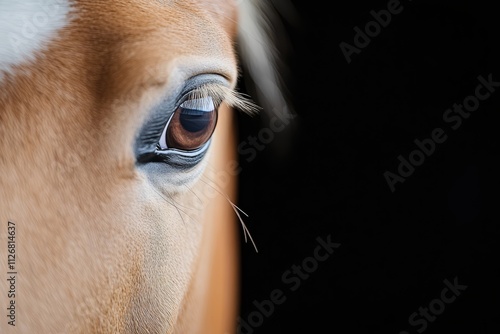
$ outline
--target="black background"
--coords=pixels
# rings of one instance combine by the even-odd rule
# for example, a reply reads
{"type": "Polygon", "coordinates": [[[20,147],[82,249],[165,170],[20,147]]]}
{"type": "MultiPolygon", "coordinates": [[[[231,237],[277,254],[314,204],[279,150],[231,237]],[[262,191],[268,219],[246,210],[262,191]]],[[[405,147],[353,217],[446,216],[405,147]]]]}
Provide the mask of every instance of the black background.
{"type": "MultiPolygon", "coordinates": [[[[342,41],[353,45],[355,25],[362,29],[372,18],[369,11],[386,9],[388,1],[355,1],[331,2],[330,9],[320,2],[294,1],[293,5],[299,16],[299,24],[284,21],[290,43],[283,58],[290,70],[284,74],[293,107],[298,116],[250,162],[241,154],[239,206],[249,214],[245,221],[259,249],[257,254],[250,243],[245,244],[241,233],[241,318],[246,321],[257,309],[253,302],[266,300],[274,289],[282,290],[287,299],[259,324],[241,333],[383,333],[418,332],[408,321],[409,316],[440,296],[445,279],[467,286],[466,290],[426,327],[424,333],[498,333],[500,322],[498,303],[499,292],[498,261],[498,185],[497,170],[500,87],[454,131],[443,119],[444,111],[474,94],[479,75],[500,82],[500,19],[493,2],[401,0],[403,9],[360,53],[352,55],[352,62],[348,64],[339,46],[342,41]],[[386,171],[397,173],[399,154],[407,158],[416,147],[413,141],[427,139],[435,128],[443,128],[448,138],[402,183],[397,183],[392,193],[384,177],[386,171]],[[283,273],[312,255],[317,244],[316,237],[328,237],[342,245],[293,291],[282,279],[283,273]]],[[[240,144],[270,125],[265,113],[253,118],[239,114],[240,144]]]]}

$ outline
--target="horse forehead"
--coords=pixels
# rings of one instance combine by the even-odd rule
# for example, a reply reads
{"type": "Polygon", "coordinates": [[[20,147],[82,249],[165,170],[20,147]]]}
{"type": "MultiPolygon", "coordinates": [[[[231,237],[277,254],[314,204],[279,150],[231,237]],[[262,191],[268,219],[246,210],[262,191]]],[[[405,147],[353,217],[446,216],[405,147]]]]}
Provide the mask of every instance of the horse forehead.
{"type": "Polygon", "coordinates": [[[232,6],[223,4],[234,4],[234,0],[219,0],[218,5],[214,5],[215,0],[185,0],[181,1],[165,0],[130,0],[96,1],[78,0],[75,6],[78,12],[77,16],[81,18],[77,26],[80,34],[90,34],[92,40],[107,43],[107,48],[120,47],[127,44],[133,44],[146,49],[156,49],[173,54],[197,54],[207,56],[215,55],[220,51],[226,53],[232,50],[232,44],[230,40],[234,35],[232,29],[226,25],[228,21],[234,23],[237,18],[232,6]]]}
{"type": "Polygon", "coordinates": [[[79,34],[91,35],[91,39],[103,41],[102,48],[111,47],[107,43],[112,39],[116,40],[125,39],[147,41],[145,34],[160,33],[164,35],[162,40],[175,44],[171,51],[177,53],[194,53],[205,54],[214,52],[225,53],[232,52],[230,38],[234,33],[234,27],[228,26],[236,21],[235,1],[231,0],[216,1],[212,0],[197,1],[187,0],[183,1],[163,0],[123,0],[101,1],[75,0],[28,0],[21,2],[0,2],[0,75],[0,83],[3,73],[12,72],[16,67],[33,63],[39,55],[48,49],[52,42],[62,35],[63,30],[75,31],[79,34]],[[221,50],[216,50],[218,46],[221,50]]]}

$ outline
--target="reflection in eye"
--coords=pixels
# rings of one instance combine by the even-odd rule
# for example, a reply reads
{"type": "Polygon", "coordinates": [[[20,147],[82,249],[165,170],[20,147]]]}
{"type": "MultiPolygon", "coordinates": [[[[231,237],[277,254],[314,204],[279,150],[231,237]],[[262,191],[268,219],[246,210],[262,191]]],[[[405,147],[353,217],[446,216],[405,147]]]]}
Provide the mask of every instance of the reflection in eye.
{"type": "Polygon", "coordinates": [[[182,103],[173,114],[165,129],[159,144],[161,150],[170,149],[177,149],[187,151],[195,150],[203,146],[211,137],[215,128],[217,120],[217,110],[211,96],[189,99],[182,103]]]}

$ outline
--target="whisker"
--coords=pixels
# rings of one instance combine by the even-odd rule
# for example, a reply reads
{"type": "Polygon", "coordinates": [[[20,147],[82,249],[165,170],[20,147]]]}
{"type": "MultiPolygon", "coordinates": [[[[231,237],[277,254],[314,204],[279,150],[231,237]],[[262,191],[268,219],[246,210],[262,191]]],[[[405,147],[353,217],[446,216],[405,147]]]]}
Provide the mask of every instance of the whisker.
{"type": "Polygon", "coordinates": [[[246,230],[246,233],[244,233],[245,237],[245,242],[247,242],[247,236],[246,238],[247,233],[250,239],[257,253],[258,253],[258,250],[256,245],[246,225],[237,210],[234,210],[235,205],[229,199],[229,201],[233,207],[233,209],[238,217],[244,231],[245,232],[246,230]]]}
{"type": "Polygon", "coordinates": [[[202,203],[202,202],[201,198],[197,195],[193,189],[191,189],[188,185],[184,185],[184,187],[185,187],[197,198],[200,203],[202,203]]]}
{"type": "Polygon", "coordinates": [[[233,207],[243,214],[247,217],[249,217],[249,215],[236,205],[233,203],[233,207]]]}
{"type": "MultiPolygon", "coordinates": [[[[235,208],[247,217],[249,217],[250,216],[239,207],[233,203],[234,207],[235,208]]],[[[206,169],[210,169],[214,172],[216,172],[216,169],[209,164],[207,164],[206,167],[206,169]]],[[[218,190],[213,187],[211,188],[213,188],[219,192],[220,194],[226,196],[223,194],[218,190]]],[[[226,199],[228,199],[227,196],[226,199]]]]}
{"type": "Polygon", "coordinates": [[[231,206],[233,210],[237,216],[242,227],[245,241],[246,244],[248,242],[247,235],[248,233],[248,237],[251,241],[257,253],[258,253],[258,250],[256,244],[251,235],[249,231],[240,214],[240,212],[244,214],[247,218],[248,217],[250,216],[244,212],[244,211],[231,201],[229,197],[216,187],[217,185],[214,186],[201,178],[200,179],[200,180],[215,190],[222,196],[226,199],[231,206]]]}
{"type": "Polygon", "coordinates": [[[183,213],[191,219],[192,219],[192,217],[184,211],[182,210],[176,205],[174,203],[176,203],[174,200],[173,203],[169,201],[166,196],[153,187],[152,189],[165,201],[176,209],[184,224],[186,223],[183,216],[182,216],[181,212],[183,213]]]}

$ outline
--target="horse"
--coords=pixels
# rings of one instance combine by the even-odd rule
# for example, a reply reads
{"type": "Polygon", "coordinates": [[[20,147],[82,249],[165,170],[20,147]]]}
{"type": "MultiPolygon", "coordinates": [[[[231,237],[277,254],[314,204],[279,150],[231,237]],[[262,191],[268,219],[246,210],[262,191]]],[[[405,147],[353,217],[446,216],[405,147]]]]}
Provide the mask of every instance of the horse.
{"type": "Polygon", "coordinates": [[[0,2],[0,269],[1,333],[235,333],[238,309],[239,221],[244,213],[236,206],[238,166],[235,112],[254,113],[262,109],[283,111],[286,107],[280,86],[270,21],[277,9],[263,2],[252,0],[27,0],[0,2]],[[255,99],[239,91],[238,83],[245,72],[256,91],[255,99]]]}

